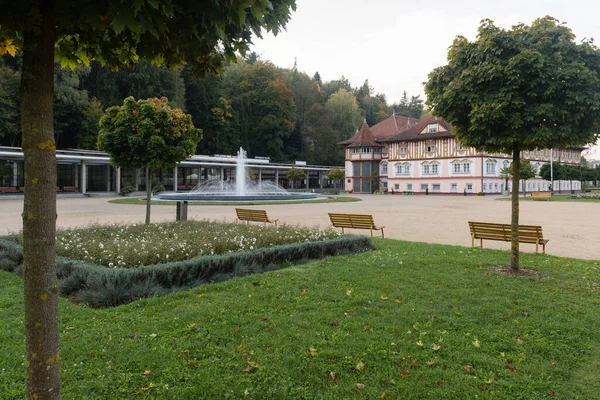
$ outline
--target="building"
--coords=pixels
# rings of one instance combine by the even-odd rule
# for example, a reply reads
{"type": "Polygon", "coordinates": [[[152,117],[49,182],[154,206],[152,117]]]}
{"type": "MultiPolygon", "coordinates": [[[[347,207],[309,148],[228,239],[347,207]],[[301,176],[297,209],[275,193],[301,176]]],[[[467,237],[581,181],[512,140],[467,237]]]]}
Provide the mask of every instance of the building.
{"type": "MultiPolygon", "coordinates": [[[[123,187],[131,187],[136,190],[145,190],[145,173],[144,169],[118,168],[111,164],[109,156],[105,152],[90,150],[56,150],[57,166],[57,191],[78,192],[84,194],[91,192],[120,192],[123,187]]],[[[168,191],[189,190],[203,180],[222,180],[235,179],[237,157],[224,155],[195,155],[179,163],[171,170],[153,171],[153,185],[161,184],[168,191]]],[[[256,181],[268,180],[276,182],[283,187],[290,188],[292,183],[287,181],[286,172],[293,167],[304,170],[308,178],[300,185],[300,189],[320,189],[333,187],[334,183],[326,177],[328,171],[336,167],[307,165],[299,160],[294,164],[273,163],[267,158],[249,158],[244,161],[256,181]]],[[[21,148],[0,146],[0,193],[21,193],[24,185],[24,158],[21,148]]]]}
{"type": "MultiPolygon", "coordinates": [[[[370,128],[364,123],[352,138],[340,143],[345,146],[345,168],[346,176],[345,189],[354,193],[370,193],[374,191],[460,194],[469,193],[502,193],[507,190],[512,192],[512,182],[503,178],[500,171],[511,164],[511,156],[504,154],[494,154],[480,151],[460,145],[452,131],[452,127],[442,119],[429,115],[420,120],[393,115],[370,128]]],[[[539,175],[541,166],[550,162],[551,154],[554,162],[578,165],[581,161],[582,148],[523,151],[522,158],[529,160],[539,175]]],[[[538,176],[525,182],[525,188],[520,184],[519,191],[551,191],[551,183],[538,176]]],[[[554,190],[581,190],[581,181],[554,181],[554,190]]]]}

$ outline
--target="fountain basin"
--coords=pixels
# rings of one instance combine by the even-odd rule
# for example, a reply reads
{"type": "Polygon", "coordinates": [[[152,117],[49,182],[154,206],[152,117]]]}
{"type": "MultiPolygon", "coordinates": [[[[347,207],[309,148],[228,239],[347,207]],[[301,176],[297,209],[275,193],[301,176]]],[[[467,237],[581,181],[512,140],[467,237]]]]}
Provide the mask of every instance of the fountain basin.
{"type": "Polygon", "coordinates": [[[158,196],[161,200],[184,201],[206,201],[229,202],[265,201],[305,200],[314,199],[318,197],[318,193],[291,193],[287,194],[273,193],[271,194],[267,193],[243,195],[227,194],[206,194],[194,192],[188,192],[186,193],[165,193],[158,196]]]}

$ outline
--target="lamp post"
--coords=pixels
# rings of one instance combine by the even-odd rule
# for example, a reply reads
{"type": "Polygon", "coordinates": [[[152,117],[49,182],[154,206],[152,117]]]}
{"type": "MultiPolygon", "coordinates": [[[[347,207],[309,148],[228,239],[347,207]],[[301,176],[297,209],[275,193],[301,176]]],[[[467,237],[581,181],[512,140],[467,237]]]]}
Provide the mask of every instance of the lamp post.
{"type": "Polygon", "coordinates": [[[554,192],[553,175],[553,150],[551,147],[550,152],[550,166],[551,184],[551,190],[552,194],[554,192]]]}

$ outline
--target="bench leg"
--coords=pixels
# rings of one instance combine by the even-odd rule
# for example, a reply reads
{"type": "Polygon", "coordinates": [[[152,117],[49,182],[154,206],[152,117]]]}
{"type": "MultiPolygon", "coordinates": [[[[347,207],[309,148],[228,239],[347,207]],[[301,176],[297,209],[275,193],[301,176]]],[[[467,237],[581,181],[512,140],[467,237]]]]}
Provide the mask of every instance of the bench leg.
{"type": "Polygon", "coordinates": [[[545,254],[545,243],[542,244],[543,250],[543,254],[545,254]]]}
{"type": "Polygon", "coordinates": [[[382,238],[384,238],[384,232],[383,227],[381,230],[382,234],[382,238]]]}
{"type": "Polygon", "coordinates": [[[538,253],[539,249],[539,242],[536,242],[536,253],[538,253]]]}
{"type": "Polygon", "coordinates": [[[472,236],[472,247],[474,247],[474,235],[470,235],[472,236]]]}
{"type": "Polygon", "coordinates": [[[341,230],[342,228],[342,234],[344,234],[344,228],[342,226],[341,230]]]}
{"type": "Polygon", "coordinates": [[[372,239],[373,237],[373,231],[371,227],[370,231],[370,235],[372,239]]]}
{"type": "Polygon", "coordinates": [[[480,248],[483,248],[483,239],[480,239],[480,248]]]}

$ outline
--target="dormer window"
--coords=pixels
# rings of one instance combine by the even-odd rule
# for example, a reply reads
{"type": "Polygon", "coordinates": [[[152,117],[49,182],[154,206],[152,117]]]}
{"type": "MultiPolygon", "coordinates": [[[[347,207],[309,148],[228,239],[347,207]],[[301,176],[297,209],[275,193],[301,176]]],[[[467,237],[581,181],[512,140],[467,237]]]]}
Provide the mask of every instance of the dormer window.
{"type": "Polygon", "coordinates": [[[436,151],[435,150],[435,145],[428,145],[426,149],[428,153],[436,151]]]}
{"type": "Polygon", "coordinates": [[[400,147],[400,154],[407,154],[407,147],[400,147]]]}
{"type": "Polygon", "coordinates": [[[363,147],[363,150],[362,148],[363,153],[371,154],[370,153],[372,152],[372,148],[370,147],[363,147]]]}
{"type": "Polygon", "coordinates": [[[427,128],[427,132],[430,133],[434,133],[438,132],[438,124],[436,123],[432,123],[434,124],[428,124],[427,128]]]}

